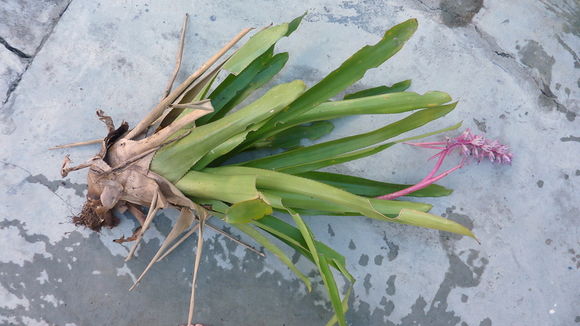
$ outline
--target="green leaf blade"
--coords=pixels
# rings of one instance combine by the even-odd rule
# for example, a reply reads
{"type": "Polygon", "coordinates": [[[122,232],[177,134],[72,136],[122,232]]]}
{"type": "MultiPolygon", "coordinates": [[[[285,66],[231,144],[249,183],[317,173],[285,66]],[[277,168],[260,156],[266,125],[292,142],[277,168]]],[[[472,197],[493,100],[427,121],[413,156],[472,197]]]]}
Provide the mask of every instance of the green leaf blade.
{"type": "Polygon", "coordinates": [[[234,204],[228,208],[225,214],[225,221],[228,223],[239,224],[248,223],[254,220],[257,220],[273,212],[272,207],[265,202],[260,198],[239,202],[234,204]]]}
{"type": "Polygon", "coordinates": [[[274,45],[279,40],[283,37],[288,36],[297,29],[301,21],[305,14],[296,18],[290,22],[270,27],[260,31],[254,35],[239,49],[231,57],[224,66],[224,69],[236,75],[246,68],[252,61],[261,55],[274,45]]]}
{"type": "Polygon", "coordinates": [[[425,109],[414,113],[407,117],[391,124],[373,131],[365,133],[292,150],[262,158],[240,163],[239,165],[258,168],[276,170],[280,170],[298,166],[316,161],[334,159],[338,156],[349,152],[354,151],[379,143],[396,136],[424,125],[447,114],[455,108],[456,103],[451,104],[429,109],[425,109]]]}
{"type": "Polygon", "coordinates": [[[185,173],[210,151],[217,146],[225,142],[230,138],[244,131],[251,126],[259,123],[267,119],[282,109],[300,95],[306,87],[302,81],[297,80],[292,82],[275,86],[254,102],[239,110],[215,122],[199,127],[191,129],[190,133],[181,139],[157,151],[151,163],[151,170],[165,177],[170,181],[175,182],[181,178],[185,173]]]}
{"type": "Polygon", "coordinates": [[[254,199],[259,197],[259,193],[256,187],[256,177],[249,175],[218,175],[195,171],[190,171],[174,185],[185,194],[190,197],[209,199],[214,199],[230,203],[235,203],[254,199]]]}
{"type": "Polygon", "coordinates": [[[273,149],[278,148],[288,149],[300,146],[303,139],[308,139],[312,141],[316,140],[330,133],[334,129],[334,125],[330,122],[326,121],[317,121],[307,125],[300,125],[293,127],[260,142],[255,144],[255,148],[269,148],[273,149]]]}
{"type": "Polygon", "coordinates": [[[454,221],[435,215],[410,209],[402,209],[400,213],[396,218],[392,219],[393,222],[398,223],[428,228],[438,230],[464,235],[472,238],[478,241],[472,231],[464,226],[454,221]]]}
{"type": "Polygon", "coordinates": [[[447,93],[436,91],[431,91],[421,95],[413,92],[403,92],[388,94],[378,95],[341,101],[327,102],[321,104],[309,111],[288,121],[286,126],[291,125],[300,124],[308,122],[334,119],[353,115],[372,114],[392,114],[401,113],[424,108],[430,108],[442,105],[451,101],[451,97],[447,93]]]}
{"type": "Polygon", "coordinates": [[[311,88],[293,103],[285,110],[274,118],[271,125],[256,132],[248,138],[246,142],[249,147],[256,141],[260,139],[271,135],[272,130],[281,131],[285,128],[284,124],[291,119],[301,115],[321,103],[336,95],[363,77],[368,69],[377,67],[387,60],[400,50],[404,44],[413,34],[417,28],[417,23],[416,19],[410,19],[388,30],[380,41],[374,45],[370,46],[366,46],[362,48],[349,58],[338,68],[329,74],[322,80],[311,88]]]}
{"type": "MultiPolygon", "coordinates": [[[[334,173],[315,171],[300,173],[299,176],[325,183],[352,193],[357,195],[369,197],[375,197],[405,189],[411,185],[401,184],[396,184],[376,181],[359,177],[334,173]]],[[[419,197],[439,197],[449,195],[454,191],[439,185],[433,184],[406,196],[419,197]]]]}
{"type": "Polygon", "coordinates": [[[300,215],[288,208],[288,212],[292,217],[297,227],[300,231],[314,259],[329,295],[330,300],[335,312],[338,322],[340,326],[346,326],[346,322],[338,288],[331,270],[330,269],[328,262],[325,256],[319,255],[314,243],[314,237],[311,230],[301,217],[300,215]]]}
{"type": "Polygon", "coordinates": [[[249,225],[241,224],[234,224],[233,226],[237,228],[244,233],[251,237],[266,249],[270,251],[302,280],[306,287],[309,292],[310,292],[312,288],[311,283],[307,276],[302,273],[295,265],[291,260],[284,252],[284,251],[259,232],[249,225]]]}
{"type": "Polygon", "coordinates": [[[398,92],[402,92],[408,89],[411,85],[411,80],[406,80],[394,84],[390,87],[386,86],[380,86],[363,90],[353,93],[345,95],[344,98],[345,100],[349,99],[353,99],[371,96],[378,95],[393,93],[398,92]]]}
{"type": "Polygon", "coordinates": [[[301,194],[309,196],[340,205],[360,213],[362,215],[381,220],[388,219],[387,217],[377,211],[370,203],[368,198],[360,197],[334,187],[325,184],[283,173],[262,169],[232,166],[226,166],[224,167],[204,169],[204,172],[219,175],[248,175],[256,177],[257,187],[261,189],[269,189],[301,194]]]}

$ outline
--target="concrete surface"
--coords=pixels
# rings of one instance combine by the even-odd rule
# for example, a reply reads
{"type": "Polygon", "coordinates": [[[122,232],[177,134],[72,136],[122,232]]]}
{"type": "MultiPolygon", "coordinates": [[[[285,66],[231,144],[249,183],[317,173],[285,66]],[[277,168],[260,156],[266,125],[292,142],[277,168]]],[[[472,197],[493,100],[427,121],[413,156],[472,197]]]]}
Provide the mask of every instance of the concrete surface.
{"type": "MultiPolygon", "coordinates": [[[[347,217],[308,217],[318,238],[347,255],[349,268],[358,279],[348,315],[350,325],[574,325],[580,323],[580,144],[579,93],[580,7],[575,0],[486,0],[346,1],[312,0],[291,4],[286,1],[173,1],[169,2],[123,1],[38,1],[0,0],[0,5],[0,167],[0,325],[176,325],[185,321],[193,260],[191,240],[153,270],[135,292],[126,292],[134,278],[141,272],[175,219],[175,212],[164,211],[133,262],[123,263],[127,248],[111,240],[131,233],[136,223],[126,219],[120,227],[99,234],[76,228],[68,221],[82,206],[85,189],[85,173],[74,173],[62,181],[58,169],[67,152],[79,163],[98,150],[94,146],[64,151],[46,151],[52,145],[102,137],[105,130],[93,115],[97,107],[132,124],[159,99],[172,68],[183,13],[192,13],[183,78],[241,28],[283,22],[308,10],[303,26],[290,38],[279,43],[280,50],[291,49],[291,59],[277,82],[300,78],[312,85],[362,45],[375,42],[386,28],[413,16],[419,18],[421,28],[400,53],[381,68],[371,71],[354,89],[413,79],[412,91],[444,90],[461,102],[449,117],[428,127],[432,129],[462,120],[465,126],[511,145],[516,156],[512,167],[473,164],[440,182],[456,191],[447,198],[426,200],[434,205],[434,212],[471,226],[483,244],[444,233],[347,217]]],[[[330,307],[319,283],[310,295],[291,273],[273,257],[262,259],[209,231],[200,279],[197,321],[210,325],[322,325],[330,316],[330,307]]],[[[430,168],[427,151],[400,145],[374,157],[336,167],[331,170],[396,182],[417,182],[430,168]]],[[[390,118],[374,116],[340,121],[335,137],[383,126],[390,118]]],[[[300,258],[298,267],[312,272],[312,265],[300,258]]]]}

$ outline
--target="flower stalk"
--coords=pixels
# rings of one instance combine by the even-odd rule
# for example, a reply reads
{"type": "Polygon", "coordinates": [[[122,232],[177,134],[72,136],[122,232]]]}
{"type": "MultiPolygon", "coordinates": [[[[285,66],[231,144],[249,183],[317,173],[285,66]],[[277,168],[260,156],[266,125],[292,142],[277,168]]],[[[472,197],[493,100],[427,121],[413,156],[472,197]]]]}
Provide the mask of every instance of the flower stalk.
{"type": "Polygon", "coordinates": [[[438,181],[464,166],[470,159],[475,159],[478,163],[487,158],[493,163],[504,164],[511,164],[513,156],[508,147],[495,140],[486,139],[484,136],[472,134],[469,128],[465,131],[455,138],[451,138],[441,142],[404,143],[414,146],[431,149],[437,149],[441,151],[430,158],[431,159],[438,157],[438,160],[432,170],[421,181],[414,185],[399,191],[376,197],[379,199],[392,200],[409,194],[422,189],[438,181]],[[462,157],[460,162],[455,166],[436,176],[447,156],[458,148],[462,157]]]}

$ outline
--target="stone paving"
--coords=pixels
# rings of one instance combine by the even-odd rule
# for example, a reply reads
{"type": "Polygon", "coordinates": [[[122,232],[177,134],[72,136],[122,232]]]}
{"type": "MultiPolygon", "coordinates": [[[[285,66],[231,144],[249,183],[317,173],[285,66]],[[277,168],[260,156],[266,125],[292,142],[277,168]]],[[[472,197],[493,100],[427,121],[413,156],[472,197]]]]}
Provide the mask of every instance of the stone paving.
{"type": "MultiPolygon", "coordinates": [[[[177,325],[185,321],[191,279],[193,242],[187,242],[163,263],[155,267],[135,292],[126,291],[169,231],[176,214],[170,210],[164,211],[134,260],[124,263],[127,248],[111,241],[132,232],[136,222],[127,219],[117,228],[96,233],[75,227],[67,221],[80,209],[87,188],[83,172],[61,179],[58,169],[66,153],[79,163],[97,151],[94,146],[63,151],[47,151],[53,145],[102,137],[105,131],[93,115],[97,107],[133,125],[142,114],[157,102],[172,70],[182,17],[187,11],[191,17],[181,80],[241,28],[284,22],[309,10],[303,24],[293,36],[280,42],[279,51],[290,50],[290,60],[276,83],[300,78],[311,86],[364,44],[374,43],[388,27],[411,17],[419,18],[420,29],[402,51],[380,68],[371,71],[353,89],[389,84],[412,77],[412,91],[443,90],[461,103],[445,120],[432,123],[430,130],[463,120],[464,126],[511,145],[516,159],[511,167],[472,164],[440,182],[456,191],[450,197],[426,200],[434,205],[433,212],[470,226],[482,243],[444,233],[350,217],[309,217],[318,238],[346,255],[349,267],[357,279],[348,316],[350,325],[580,325],[580,118],[580,5],[575,0],[436,0],[350,1],[311,0],[293,3],[285,1],[174,1],[0,0],[0,284],[0,325],[177,325]]],[[[207,325],[323,325],[332,314],[322,286],[317,283],[312,294],[274,257],[260,258],[219,235],[208,233],[199,284],[196,320],[207,325]]],[[[399,145],[374,157],[334,167],[334,171],[396,182],[415,182],[430,168],[426,151],[399,145]]],[[[337,137],[382,127],[388,119],[379,115],[338,121],[337,137]]],[[[314,266],[295,255],[299,268],[311,272],[314,266]]]]}

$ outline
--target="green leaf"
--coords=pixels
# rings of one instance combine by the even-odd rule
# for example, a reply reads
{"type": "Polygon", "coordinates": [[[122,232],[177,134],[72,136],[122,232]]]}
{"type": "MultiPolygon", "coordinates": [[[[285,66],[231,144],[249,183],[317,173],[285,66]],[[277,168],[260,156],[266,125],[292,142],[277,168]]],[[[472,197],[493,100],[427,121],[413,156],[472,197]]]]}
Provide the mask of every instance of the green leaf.
{"type": "Polygon", "coordinates": [[[239,202],[234,204],[227,209],[225,216],[225,221],[229,223],[247,223],[253,220],[256,220],[261,218],[272,213],[273,212],[272,207],[265,202],[260,198],[239,202]]]}
{"type": "Polygon", "coordinates": [[[208,96],[212,101],[214,112],[203,117],[197,121],[197,125],[201,125],[218,120],[224,116],[256,90],[272,79],[284,66],[288,59],[288,53],[280,53],[272,56],[273,51],[273,47],[256,59],[238,75],[231,74],[208,96]]]}
{"type": "MultiPolygon", "coordinates": [[[[273,207],[280,209],[286,209],[295,205],[302,208],[305,204],[314,205],[312,209],[319,210],[339,211],[334,215],[361,215],[380,220],[436,229],[474,237],[470,231],[456,222],[434,215],[426,213],[420,210],[428,210],[431,206],[420,203],[397,201],[393,201],[361,197],[322,183],[292,175],[266,170],[241,167],[222,167],[203,170],[216,177],[221,176],[230,176],[240,178],[247,176],[255,178],[257,187],[261,189],[263,194],[273,207]],[[279,202],[285,202],[284,206],[275,203],[270,195],[280,198],[279,202]],[[395,216],[389,218],[381,212],[395,216]],[[328,202],[336,205],[329,208],[328,202]],[[304,201],[296,205],[298,200],[304,201]]],[[[199,194],[206,192],[198,189],[196,197],[205,197],[199,194]]],[[[182,189],[178,182],[177,187],[182,189]]],[[[257,195],[248,199],[259,197],[257,195]]],[[[181,191],[187,192],[187,188],[181,191]]],[[[205,198],[210,198],[206,194],[205,198]]]]}
{"type": "Polygon", "coordinates": [[[285,36],[289,36],[297,28],[305,14],[290,22],[275,26],[269,27],[255,34],[240,48],[232,56],[227,62],[223,68],[234,74],[238,74],[248,66],[255,59],[261,55],[274,45],[278,40],[285,36]]]}
{"type": "Polygon", "coordinates": [[[277,171],[283,172],[291,174],[295,174],[302,173],[319,169],[326,167],[351,161],[373,155],[386,149],[395,144],[393,142],[385,144],[356,151],[341,155],[339,155],[329,158],[319,160],[284,168],[277,169],[277,171]]]}
{"type": "Polygon", "coordinates": [[[325,135],[329,134],[334,128],[334,126],[331,122],[325,121],[318,121],[305,125],[299,125],[288,129],[268,139],[266,139],[255,144],[255,148],[280,148],[287,149],[297,147],[301,145],[301,139],[308,139],[313,141],[318,139],[325,135]]]}
{"type": "Polygon", "coordinates": [[[176,182],[198,161],[210,151],[230,138],[241,133],[251,126],[259,123],[267,119],[282,109],[302,93],[306,87],[301,80],[275,86],[257,100],[243,108],[217,121],[192,129],[188,135],[177,141],[160,149],[152,160],[150,167],[152,171],[161,175],[172,182],[176,182]]]}
{"type": "Polygon", "coordinates": [[[364,114],[393,114],[406,112],[423,108],[431,108],[450,102],[451,98],[447,93],[436,91],[432,91],[422,95],[411,92],[404,92],[371,96],[362,98],[347,100],[326,102],[321,104],[309,111],[288,121],[286,126],[291,125],[302,124],[307,122],[334,119],[348,116],[364,114]]]}
{"type": "MultiPolygon", "coordinates": [[[[183,104],[197,102],[203,99],[206,93],[223,67],[223,64],[221,64],[216,67],[208,74],[198,81],[193,84],[185,91],[177,103],[183,104]]],[[[160,124],[159,129],[166,127],[168,125],[175,120],[187,114],[193,110],[191,109],[184,109],[172,108],[166,116],[165,116],[160,124]]]]}
{"type": "Polygon", "coordinates": [[[306,286],[308,291],[311,292],[311,283],[309,279],[294,265],[289,257],[277,246],[269,240],[269,239],[253,228],[251,226],[243,224],[234,224],[233,226],[237,228],[242,232],[253,238],[257,242],[265,248],[271,252],[291,270],[303,281],[306,286]]]}
{"type": "MultiPolygon", "coordinates": [[[[471,231],[462,225],[451,220],[449,220],[439,216],[416,210],[407,208],[401,208],[399,214],[384,214],[390,217],[384,221],[392,222],[396,223],[422,227],[464,235],[471,237],[477,240],[471,231]]],[[[336,212],[328,211],[295,209],[302,214],[315,215],[338,216],[360,216],[361,214],[354,212],[336,212]]],[[[387,201],[378,199],[371,198],[370,201],[377,210],[378,211],[384,211],[385,209],[381,206],[386,204],[387,201]]],[[[398,201],[393,201],[396,203],[401,203],[398,201]]]]}
{"type": "MultiPolygon", "coordinates": [[[[306,243],[299,230],[293,226],[273,216],[266,216],[261,219],[251,222],[256,226],[282,241],[295,250],[299,252],[314,263],[314,260],[308,248],[306,243]]],[[[315,245],[318,253],[326,257],[335,263],[337,270],[346,269],[342,268],[340,269],[336,266],[342,266],[346,265],[345,257],[323,243],[319,241],[315,241],[315,245]]]]}
{"type": "Polygon", "coordinates": [[[239,93],[243,91],[255,76],[265,67],[268,60],[272,58],[273,54],[273,47],[270,48],[254,60],[242,71],[238,74],[230,74],[209,94],[208,98],[211,99],[214,112],[207,115],[197,120],[196,124],[200,126],[214,120],[213,117],[220,113],[219,118],[223,117],[227,111],[231,110],[232,106],[228,105],[239,93]]]}
{"type": "Polygon", "coordinates": [[[328,293],[338,321],[339,325],[346,326],[346,322],[338,288],[331,270],[325,256],[318,254],[314,241],[314,237],[310,229],[300,216],[300,215],[288,208],[288,212],[292,217],[296,225],[303,237],[309,249],[318,268],[328,293]]]}
{"type": "MultiPolygon", "coordinates": [[[[318,211],[331,215],[337,214],[342,215],[360,215],[360,213],[346,206],[323,200],[318,197],[301,193],[290,192],[286,191],[267,189],[260,189],[267,201],[274,196],[281,197],[285,207],[289,207],[294,209],[318,211]]],[[[372,198],[368,198],[374,208],[380,213],[384,215],[394,217],[399,214],[400,210],[404,208],[418,210],[427,212],[431,209],[431,205],[418,202],[414,202],[394,200],[381,200],[372,198]]],[[[278,209],[285,210],[280,205],[272,204],[272,206],[278,209]]]]}
{"type": "MultiPolygon", "coordinates": [[[[352,292],[353,286],[352,283],[349,287],[342,301],[342,305],[345,315],[348,310],[348,301],[352,292]]],[[[335,313],[331,319],[327,322],[326,326],[334,326],[338,321],[338,317],[335,313]]],[[[355,282],[351,281],[351,283],[355,282]]]]}
{"type": "Polygon", "coordinates": [[[175,184],[178,189],[188,196],[197,198],[214,199],[231,203],[235,203],[254,199],[259,197],[259,193],[256,188],[256,177],[249,175],[218,175],[194,171],[190,171],[175,184]]]}
{"type": "MultiPolygon", "coordinates": [[[[284,53],[279,53],[270,58],[264,65],[263,69],[248,83],[246,87],[239,92],[227,105],[227,112],[231,111],[230,107],[232,108],[240,103],[255,91],[270,81],[274,76],[280,72],[287,62],[289,58],[288,52],[282,52],[284,53]]],[[[217,118],[212,119],[217,121],[217,118]]]]}
{"type": "Polygon", "coordinates": [[[393,222],[410,225],[418,226],[433,229],[454,233],[468,236],[478,241],[472,231],[465,227],[451,220],[443,218],[442,217],[427,213],[410,209],[402,209],[400,213],[393,221],[393,222]]]}
{"type": "MultiPolygon", "coordinates": [[[[369,197],[376,197],[408,188],[411,185],[401,184],[397,184],[381,182],[353,176],[326,172],[312,171],[298,174],[298,176],[318,181],[339,188],[357,195],[369,197]]],[[[406,196],[419,197],[437,197],[449,195],[454,191],[439,185],[432,184],[427,187],[410,194],[406,196]]]]}
{"type": "Polygon", "coordinates": [[[249,131],[248,130],[237,135],[233,136],[209,151],[209,152],[192,167],[192,170],[200,170],[204,168],[217,159],[228,153],[244,141],[249,131]]]}
{"type": "Polygon", "coordinates": [[[441,129],[435,131],[422,134],[415,136],[409,137],[394,141],[397,143],[401,143],[424,138],[434,135],[449,131],[458,129],[462,124],[462,122],[457,123],[457,124],[441,129]]]}
{"type": "MultiPolygon", "coordinates": [[[[389,219],[377,211],[370,203],[368,198],[360,197],[325,184],[283,173],[268,170],[244,167],[232,166],[227,166],[216,168],[207,168],[202,171],[217,175],[226,175],[235,176],[248,175],[256,177],[256,184],[259,189],[266,189],[277,190],[306,195],[343,206],[362,215],[381,220],[389,219]]],[[[271,202],[272,207],[281,208],[272,202],[271,202]]]]}
{"type": "MultiPolygon", "coordinates": [[[[425,109],[414,113],[403,119],[371,132],[343,138],[306,147],[299,148],[274,155],[241,163],[238,165],[275,170],[280,170],[324,160],[335,159],[340,155],[382,142],[388,139],[396,136],[424,125],[431,121],[444,116],[455,108],[456,103],[451,104],[429,109],[425,109]]],[[[375,151],[371,150],[372,153],[385,148],[379,148],[375,151]]],[[[306,172],[305,169],[300,169],[299,172],[306,172]]]]}
{"type": "MultiPolygon", "coordinates": [[[[313,257],[308,248],[306,243],[299,230],[295,227],[273,216],[267,215],[260,219],[252,221],[251,223],[283,242],[310,260],[314,263],[313,257]]],[[[346,263],[345,257],[323,243],[315,240],[314,244],[319,255],[324,255],[334,268],[343,274],[349,281],[354,282],[354,278],[345,267],[346,263]]],[[[196,202],[206,205],[210,205],[212,210],[216,211],[213,214],[223,217],[228,207],[225,203],[215,200],[202,200],[196,202]]],[[[232,226],[238,227],[241,224],[236,224],[232,226]]],[[[268,246],[263,244],[268,250],[268,246]]]]}
{"type": "MultiPolygon", "coordinates": [[[[270,251],[292,270],[305,284],[308,290],[311,291],[311,281],[300,271],[296,267],[285,253],[277,246],[259,232],[247,224],[231,224],[254,239],[266,249],[270,251]]],[[[228,210],[229,206],[222,202],[217,200],[203,200],[197,201],[202,204],[211,206],[212,214],[224,219],[226,211],[228,210]]],[[[344,257],[335,252],[321,243],[317,243],[317,247],[319,247],[326,251],[330,252],[330,256],[333,261],[338,261],[338,263],[344,263],[344,257]]],[[[274,216],[265,216],[260,220],[277,220],[274,216]]],[[[287,225],[291,228],[293,227],[281,221],[280,222],[287,225]]],[[[295,231],[299,234],[298,230],[295,231]]]]}
{"type": "Polygon", "coordinates": [[[394,84],[390,87],[386,86],[380,86],[368,89],[363,90],[353,93],[345,95],[344,98],[345,100],[350,99],[362,98],[363,97],[378,95],[405,91],[409,88],[411,84],[411,80],[406,80],[394,84]]]}
{"type": "Polygon", "coordinates": [[[193,201],[203,206],[211,207],[209,208],[212,212],[213,210],[212,214],[216,212],[220,213],[222,214],[218,215],[221,219],[225,216],[226,211],[230,206],[223,202],[223,201],[211,199],[198,198],[194,197],[190,197],[193,201]]]}
{"type": "Polygon", "coordinates": [[[318,105],[336,95],[363,77],[368,69],[377,67],[400,50],[406,41],[410,38],[417,28],[417,23],[416,19],[411,19],[395,26],[386,32],[381,40],[373,46],[365,46],[343,63],[340,67],[329,74],[322,80],[311,88],[279,114],[274,117],[269,125],[250,135],[246,141],[246,147],[251,146],[255,142],[261,139],[266,138],[289,127],[285,125],[288,121],[303,114],[318,105]]]}
{"type": "Polygon", "coordinates": [[[326,287],[333,307],[335,312],[334,316],[336,316],[339,325],[346,326],[345,311],[335,279],[333,274],[330,268],[327,260],[325,256],[320,256],[319,267],[320,272],[323,280],[326,287]]]}

